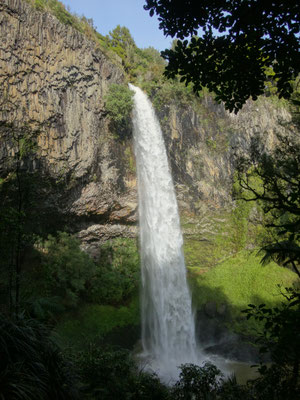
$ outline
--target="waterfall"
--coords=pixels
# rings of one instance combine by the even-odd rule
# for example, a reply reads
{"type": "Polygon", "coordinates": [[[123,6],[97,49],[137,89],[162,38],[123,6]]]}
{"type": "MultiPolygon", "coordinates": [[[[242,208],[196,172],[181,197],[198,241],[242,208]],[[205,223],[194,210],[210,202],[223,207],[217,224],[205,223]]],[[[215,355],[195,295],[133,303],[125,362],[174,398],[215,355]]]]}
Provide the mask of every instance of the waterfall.
{"type": "Polygon", "coordinates": [[[141,305],[142,315],[142,337],[143,355],[155,372],[165,380],[176,378],[178,374],[177,368],[180,364],[190,362],[197,363],[195,332],[195,327],[191,304],[191,298],[186,278],[186,271],[182,247],[183,243],[177,203],[171,174],[169,168],[165,146],[160,126],[151,103],[143,92],[137,87],[130,85],[130,89],[134,91],[134,110],[133,114],[134,138],[138,183],[140,238],[142,273],[141,305]]]}

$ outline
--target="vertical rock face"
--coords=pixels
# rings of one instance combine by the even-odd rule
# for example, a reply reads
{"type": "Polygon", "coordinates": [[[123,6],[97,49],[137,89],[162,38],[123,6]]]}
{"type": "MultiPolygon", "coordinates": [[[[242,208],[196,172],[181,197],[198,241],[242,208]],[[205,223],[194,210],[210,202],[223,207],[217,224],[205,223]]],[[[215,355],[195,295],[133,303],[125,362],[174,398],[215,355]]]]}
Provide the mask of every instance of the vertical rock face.
{"type": "Polygon", "coordinates": [[[76,231],[81,230],[81,238],[86,241],[122,234],[133,235],[136,207],[134,178],[128,166],[131,150],[128,143],[118,141],[109,130],[108,120],[105,116],[103,99],[109,84],[122,82],[123,76],[120,69],[107,60],[104,54],[76,30],[61,23],[49,13],[39,13],[22,0],[0,0],[0,117],[1,127],[0,163],[2,171],[7,163],[7,159],[15,152],[8,123],[17,128],[25,127],[40,131],[37,138],[38,150],[37,159],[33,167],[39,168],[60,183],[65,183],[63,198],[60,202],[61,212],[69,216],[70,225],[76,231]]]}
{"type": "Polygon", "coordinates": [[[88,170],[97,150],[97,144],[103,128],[103,96],[110,82],[119,82],[122,78],[120,71],[108,62],[102,53],[94,48],[79,32],[62,24],[50,14],[36,12],[23,1],[17,0],[3,0],[0,5],[1,48],[0,61],[2,98],[6,109],[5,118],[12,122],[32,124],[39,127],[41,131],[38,141],[42,158],[46,156],[48,168],[57,174],[61,169],[72,170],[76,177],[83,176],[88,170]]]}
{"type": "Polygon", "coordinates": [[[274,146],[277,134],[286,135],[297,129],[292,123],[287,103],[279,100],[274,103],[272,99],[263,97],[255,102],[249,101],[237,115],[226,112],[222,106],[215,103],[210,96],[204,96],[200,104],[195,104],[180,106],[174,101],[159,109],[159,115],[163,128],[165,139],[168,149],[171,167],[177,188],[177,193],[181,209],[189,209],[195,212],[203,202],[212,208],[225,206],[231,203],[231,195],[236,155],[246,155],[250,149],[251,141],[258,135],[266,149],[270,150],[274,146]]]}
{"type": "MultiPolygon", "coordinates": [[[[88,39],[70,26],[63,25],[52,15],[36,11],[23,0],[0,0],[0,174],[8,168],[8,161],[16,152],[12,133],[14,129],[27,129],[37,131],[38,152],[30,167],[48,176],[58,184],[57,191],[49,196],[49,206],[62,217],[65,223],[62,227],[77,233],[85,248],[95,252],[99,242],[115,236],[136,236],[136,181],[132,148],[129,140],[120,140],[117,134],[111,131],[104,107],[104,97],[110,83],[120,83],[124,81],[123,73],[88,39]]],[[[266,98],[254,103],[249,102],[237,116],[228,114],[221,106],[215,104],[209,96],[204,96],[201,103],[182,104],[175,99],[163,104],[157,112],[162,125],[181,210],[197,211],[203,201],[215,208],[229,203],[236,149],[240,152],[247,152],[252,138],[257,133],[263,134],[267,147],[271,148],[277,132],[285,133],[291,117],[283,104],[273,104],[266,98]]]]}

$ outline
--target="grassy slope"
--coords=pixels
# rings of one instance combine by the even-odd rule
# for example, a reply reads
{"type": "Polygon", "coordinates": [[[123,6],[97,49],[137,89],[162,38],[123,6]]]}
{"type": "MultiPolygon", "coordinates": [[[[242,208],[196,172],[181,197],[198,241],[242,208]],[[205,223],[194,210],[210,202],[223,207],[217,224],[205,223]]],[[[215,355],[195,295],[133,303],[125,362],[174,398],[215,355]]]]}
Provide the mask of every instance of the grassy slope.
{"type": "Polygon", "coordinates": [[[290,286],[298,279],[295,273],[272,262],[264,267],[260,264],[261,257],[258,253],[258,248],[255,240],[261,232],[262,226],[255,226],[251,223],[238,225],[230,212],[226,211],[221,214],[212,213],[207,215],[207,219],[199,220],[182,218],[182,225],[186,232],[184,240],[184,250],[190,284],[192,289],[194,307],[199,309],[208,302],[214,302],[218,306],[226,304],[232,318],[236,321],[242,318],[241,310],[245,309],[249,303],[259,304],[264,303],[274,307],[283,300],[278,284],[284,288],[290,286]],[[246,236],[246,243],[237,242],[241,236],[246,236]],[[205,232],[201,231],[201,226],[206,226],[205,232]],[[247,246],[253,250],[246,250],[247,246]],[[211,224],[206,223],[211,220],[211,224]]]}
{"type": "Polygon", "coordinates": [[[231,305],[231,307],[237,310],[243,309],[250,303],[254,303],[258,304],[263,303],[273,305],[282,301],[282,297],[279,290],[278,285],[287,286],[291,286],[296,278],[296,274],[286,268],[282,268],[273,262],[265,266],[260,265],[260,256],[257,255],[257,251],[246,251],[244,250],[229,258],[212,268],[207,272],[202,274],[197,268],[193,268],[192,276],[194,287],[194,300],[197,307],[209,301],[214,301],[219,305],[225,302],[231,305]]]}
{"type": "Polygon", "coordinates": [[[128,306],[115,307],[108,305],[100,305],[92,304],[83,306],[77,310],[76,314],[71,314],[65,315],[57,325],[56,330],[63,346],[71,345],[80,347],[86,345],[93,340],[103,338],[112,331],[117,328],[121,328],[127,326],[137,326],[140,320],[139,305],[138,298],[134,298],[128,306]]]}

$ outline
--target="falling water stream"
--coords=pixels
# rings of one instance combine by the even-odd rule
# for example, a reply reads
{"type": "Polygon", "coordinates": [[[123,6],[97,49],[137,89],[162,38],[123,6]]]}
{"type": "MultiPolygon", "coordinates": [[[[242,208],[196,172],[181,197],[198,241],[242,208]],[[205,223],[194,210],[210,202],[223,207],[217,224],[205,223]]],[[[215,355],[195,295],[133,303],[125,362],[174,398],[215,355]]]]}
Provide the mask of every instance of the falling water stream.
{"type": "Polygon", "coordinates": [[[186,278],[186,271],[182,247],[183,243],[177,203],[172,178],[170,171],[164,142],[160,126],[151,103],[141,89],[130,84],[130,89],[134,91],[134,109],[133,113],[134,141],[137,170],[139,207],[140,240],[142,283],[141,297],[142,331],[142,352],[140,356],[141,365],[157,373],[162,380],[170,383],[178,378],[179,372],[178,368],[181,364],[188,363],[201,364],[206,361],[211,361],[220,368],[225,375],[232,373],[243,376],[253,377],[248,364],[229,360],[216,355],[208,355],[197,346],[195,335],[195,325],[191,303],[191,298],[186,278]]]}
{"type": "Polygon", "coordinates": [[[194,318],[192,313],[191,298],[186,278],[186,271],[182,247],[183,243],[177,203],[171,174],[169,168],[165,146],[159,123],[151,103],[141,89],[130,85],[134,93],[134,140],[138,181],[139,211],[140,237],[142,272],[142,291],[141,296],[142,318],[142,336],[143,356],[159,376],[172,379],[178,375],[177,366],[183,363],[192,362],[197,362],[194,318]]]}

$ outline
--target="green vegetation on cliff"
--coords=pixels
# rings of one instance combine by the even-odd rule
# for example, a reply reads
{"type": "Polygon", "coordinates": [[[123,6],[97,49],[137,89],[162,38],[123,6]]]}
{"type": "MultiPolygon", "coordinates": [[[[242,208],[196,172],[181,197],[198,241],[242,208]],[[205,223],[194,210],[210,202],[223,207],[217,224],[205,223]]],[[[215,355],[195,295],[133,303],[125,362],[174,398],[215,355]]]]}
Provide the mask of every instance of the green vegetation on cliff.
{"type": "Polygon", "coordinates": [[[127,87],[123,85],[111,84],[109,88],[108,92],[105,97],[105,107],[116,129],[120,131],[128,129],[130,124],[131,118],[131,113],[133,106],[133,92],[127,87]]]}
{"type": "Polygon", "coordinates": [[[87,18],[83,16],[80,17],[68,11],[62,2],[58,0],[24,0],[33,5],[36,10],[43,12],[49,12],[52,14],[62,23],[70,26],[87,36],[91,40],[93,40],[96,44],[101,45],[105,38],[96,31],[93,25],[93,20],[87,18]]]}

